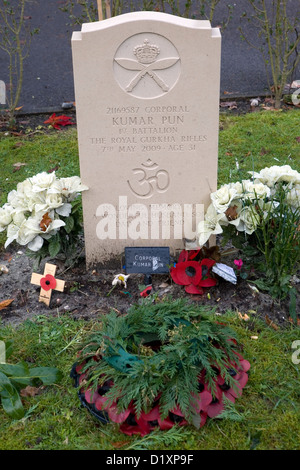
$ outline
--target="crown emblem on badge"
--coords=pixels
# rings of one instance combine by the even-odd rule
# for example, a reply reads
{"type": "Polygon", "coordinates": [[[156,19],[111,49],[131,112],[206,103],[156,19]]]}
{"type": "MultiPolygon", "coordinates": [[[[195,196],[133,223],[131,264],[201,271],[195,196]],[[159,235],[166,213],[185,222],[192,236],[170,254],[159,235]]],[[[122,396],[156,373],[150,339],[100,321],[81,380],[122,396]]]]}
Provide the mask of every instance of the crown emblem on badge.
{"type": "Polygon", "coordinates": [[[149,64],[153,63],[156,59],[160,51],[159,47],[153,44],[149,44],[149,43],[148,39],[145,39],[143,45],[139,45],[135,47],[133,51],[139,63],[145,64],[149,64]]]}

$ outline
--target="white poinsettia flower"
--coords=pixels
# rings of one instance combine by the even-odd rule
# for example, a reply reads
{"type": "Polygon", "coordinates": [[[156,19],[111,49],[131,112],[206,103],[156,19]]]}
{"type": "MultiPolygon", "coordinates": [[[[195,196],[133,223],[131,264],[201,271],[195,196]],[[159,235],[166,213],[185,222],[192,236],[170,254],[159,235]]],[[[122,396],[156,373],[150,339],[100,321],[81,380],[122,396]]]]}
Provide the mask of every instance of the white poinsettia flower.
{"type": "Polygon", "coordinates": [[[7,203],[3,205],[5,206],[0,207],[0,232],[4,231],[7,227],[12,221],[12,217],[13,209],[11,205],[7,203]]]}
{"type": "Polygon", "coordinates": [[[300,208],[300,184],[298,184],[294,185],[290,184],[287,191],[286,198],[287,203],[295,209],[300,208]]]}
{"type": "Polygon", "coordinates": [[[49,239],[56,233],[59,228],[65,225],[63,221],[59,219],[54,219],[54,210],[48,214],[38,213],[33,216],[29,217],[22,223],[17,234],[16,241],[21,245],[27,245],[35,239],[38,235],[42,237],[48,236],[49,239]]]}
{"type": "Polygon", "coordinates": [[[39,219],[36,217],[28,217],[30,218],[24,220],[22,224],[20,225],[16,240],[18,244],[24,246],[31,242],[37,235],[40,231],[41,230],[39,226],[39,219]]]}
{"type": "Polygon", "coordinates": [[[88,187],[82,184],[81,181],[80,177],[76,176],[72,176],[74,177],[70,177],[62,178],[58,179],[50,190],[50,191],[54,191],[58,192],[69,201],[73,200],[77,197],[79,193],[83,191],[88,190],[88,187]]]}
{"type": "Polygon", "coordinates": [[[244,190],[243,186],[241,182],[232,182],[234,183],[230,183],[227,185],[230,190],[235,192],[235,198],[239,198],[243,196],[244,190]]]}
{"type": "Polygon", "coordinates": [[[130,275],[118,274],[113,278],[112,285],[119,285],[117,284],[123,285],[126,289],[127,285],[127,281],[130,275]]]}
{"type": "Polygon", "coordinates": [[[228,208],[232,200],[238,197],[239,192],[237,188],[237,187],[234,186],[229,184],[225,184],[219,189],[213,193],[211,195],[211,199],[214,207],[218,214],[219,213],[224,213],[228,208]]]}
{"type": "Polygon", "coordinates": [[[16,211],[12,213],[12,222],[16,225],[20,227],[22,223],[26,220],[26,218],[23,212],[18,212],[16,211]]]}
{"type": "Polygon", "coordinates": [[[63,205],[57,208],[56,209],[56,213],[61,216],[66,217],[68,217],[71,213],[72,209],[72,205],[69,203],[64,203],[63,205]]]}
{"type": "Polygon", "coordinates": [[[19,195],[19,196],[24,198],[25,199],[30,198],[33,192],[32,189],[32,184],[29,178],[28,178],[22,182],[19,182],[17,185],[17,192],[19,195]]]}
{"type": "Polygon", "coordinates": [[[249,180],[243,180],[242,183],[243,188],[244,192],[244,199],[256,199],[268,197],[270,196],[270,188],[266,185],[258,181],[256,183],[249,180]]]}
{"type": "Polygon", "coordinates": [[[247,172],[252,175],[253,179],[259,180],[261,182],[265,184],[271,188],[277,183],[281,181],[289,183],[291,182],[295,184],[300,184],[300,173],[292,169],[289,165],[285,165],[281,166],[274,165],[274,166],[264,168],[259,172],[247,172]]]}
{"type": "MultiPolygon", "coordinates": [[[[65,226],[65,222],[64,222],[60,219],[55,219],[54,211],[49,213],[49,217],[51,220],[48,225],[44,226],[39,232],[41,235],[50,234],[50,232],[53,236],[54,232],[53,234],[54,231],[56,233],[58,229],[64,226],[65,226]]],[[[42,226],[42,219],[40,219],[40,226],[42,226]]]]}
{"type": "Polygon", "coordinates": [[[16,211],[21,212],[25,212],[29,210],[28,205],[28,201],[26,197],[25,197],[23,193],[19,193],[15,190],[13,190],[8,193],[7,200],[8,204],[10,204],[15,210],[16,211]]]}
{"type": "MultiPolygon", "coordinates": [[[[34,211],[38,213],[39,212],[48,212],[54,209],[56,209],[62,206],[63,206],[64,202],[62,197],[60,194],[47,192],[34,206],[34,211]]],[[[44,193],[39,193],[37,194],[41,195],[44,193]]]]}
{"type": "Polygon", "coordinates": [[[249,235],[251,235],[257,228],[260,222],[260,217],[254,206],[245,206],[241,211],[239,219],[239,223],[236,227],[238,231],[243,231],[249,235]]]}
{"type": "Polygon", "coordinates": [[[44,191],[48,189],[53,185],[56,180],[56,177],[55,172],[50,173],[44,172],[42,172],[34,176],[29,179],[31,184],[32,184],[32,190],[34,193],[44,191]]]}
{"type": "Polygon", "coordinates": [[[197,234],[200,247],[204,245],[209,239],[211,235],[222,234],[223,230],[220,223],[222,221],[222,225],[228,225],[228,222],[224,213],[217,213],[217,212],[213,204],[208,207],[204,220],[199,223],[197,229],[197,234]]]}

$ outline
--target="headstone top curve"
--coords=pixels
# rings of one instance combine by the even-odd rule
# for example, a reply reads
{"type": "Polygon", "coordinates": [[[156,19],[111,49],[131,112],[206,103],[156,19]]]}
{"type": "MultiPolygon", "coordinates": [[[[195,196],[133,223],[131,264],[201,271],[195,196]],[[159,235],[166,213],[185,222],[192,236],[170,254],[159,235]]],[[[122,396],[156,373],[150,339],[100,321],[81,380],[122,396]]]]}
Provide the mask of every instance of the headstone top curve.
{"type": "Polygon", "coordinates": [[[133,22],[156,21],[163,23],[173,24],[179,26],[187,28],[200,29],[205,29],[209,30],[214,29],[220,32],[219,28],[212,28],[211,24],[209,20],[200,20],[184,18],[166,13],[160,12],[156,12],[143,11],[139,12],[132,12],[123,14],[100,21],[93,22],[89,23],[83,23],[81,31],[83,33],[87,33],[96,31],[125,23],[133,22]]]}

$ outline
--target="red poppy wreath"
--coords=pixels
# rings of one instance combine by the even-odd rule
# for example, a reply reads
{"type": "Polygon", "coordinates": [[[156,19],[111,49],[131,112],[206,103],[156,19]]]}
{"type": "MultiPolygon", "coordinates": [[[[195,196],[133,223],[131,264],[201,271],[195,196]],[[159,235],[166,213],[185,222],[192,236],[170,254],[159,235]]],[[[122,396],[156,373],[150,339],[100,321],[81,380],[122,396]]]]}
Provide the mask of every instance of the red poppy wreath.
{"type": "Polygon", "coordinates": [[[128,435],[139,434],[143,436],[156,429],[168,430],[176,424],[180,426],[192,424],[199,428],[205,425],[207,418],[213,418],[220,415],[226,406],[226,400],[233,403],[241,396],[248,379],[249,362],[241,356],[235,334],[228,326],[213,321],[205,309],[188,305],[183,299],[154,304],[146,298],[141,305],[133,305],[126,316],[118,316],[114,311],[104,316],[101,330],[90,337],[82,348],[77,362],[73,366],[71,374],[81,402],[88,411],[103,423],[116,423],[120,425],[120,431],[128,435]]]}

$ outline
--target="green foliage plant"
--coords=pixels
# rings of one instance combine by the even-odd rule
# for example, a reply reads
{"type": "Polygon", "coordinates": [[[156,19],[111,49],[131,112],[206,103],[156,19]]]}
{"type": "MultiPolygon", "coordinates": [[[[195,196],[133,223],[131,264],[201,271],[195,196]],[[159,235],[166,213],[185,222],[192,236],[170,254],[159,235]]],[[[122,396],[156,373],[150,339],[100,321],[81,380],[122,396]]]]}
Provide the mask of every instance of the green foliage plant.
{"type": "Polygon", "coordinates": [[[224,245],[230,241],[236,247],[240,249],[244,256],[248,256],[252,265],[256,268],[256,283],[258,287],[269,291],[275,298],[284,299],[292,290],[291,279],[299,268],[300,254],[300,232],[299,228],[300,214],[300,173],[287,165],[279,166],[275,165],[263,169],[259,172],[249,171],[253,179],[224,184],[216,191],[211,194],[211,201],[204,218],[198,225],[199,245],[203,246],[208,240],[211,235],[223,235],[222,241],[224,245]]]}
{"type": "Polygon", "coordinates": [[[291,289],[291,279],[299,267],[300,257],[300,206],[294,208],[288,203],[286,198],[287,194],[284,184],[279,184],[275,193],[270,202],[263,205],[259,210],[259,215],[262,221],[259,227],[259,230],[255,232],[255,245],[263,257],[263,261],[259,266],[264,275],[262,279],[256,282],[257,286],[266,289],[275,297],[282,299],[286,298],[291,289]]]}
{"type": "MultiPolygon", "coordinates": [[[[0,363],[0,399],[3,409],[8,416],[15,420],[23,419],[25,412],[20,396],[20,391],[28,386],[36,386],[40,384],[49,385],[60,382],[61,377],[61,373],[58,369],[50,367],[32,367],[23,361],[17,364],[0,363]]],[[[6,355],[10,355],[13,351],[12,341],[8,341],[6,355]]]]}

